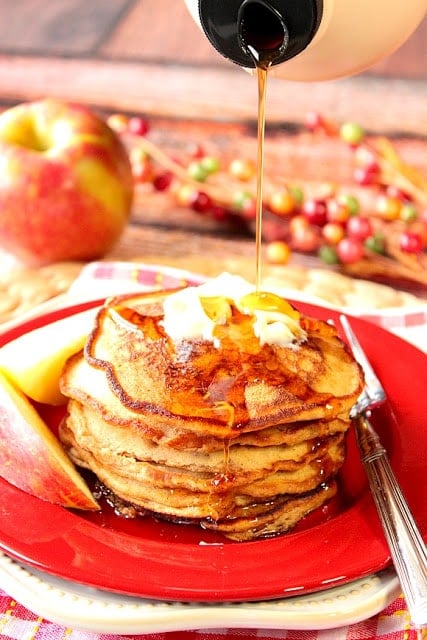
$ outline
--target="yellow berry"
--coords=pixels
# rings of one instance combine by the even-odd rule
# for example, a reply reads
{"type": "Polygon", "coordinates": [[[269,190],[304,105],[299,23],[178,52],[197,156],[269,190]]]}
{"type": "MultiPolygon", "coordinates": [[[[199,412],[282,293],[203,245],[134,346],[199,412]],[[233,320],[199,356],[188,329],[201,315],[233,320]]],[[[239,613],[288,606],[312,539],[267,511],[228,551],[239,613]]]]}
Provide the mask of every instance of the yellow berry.
{"type": "Polygon", "coordinates": [[[115,113],[117,114],[112,114],[108,117],[107,122],[108,126],[117,132],[122,133],[126,131],[128,127],[129,118],[123,114],[115,113]]]}
{"type": "Polygon", "coordinates": [[[316,193],[316,200],[326,200],[335,197],[337,193],[338,187],[336,183],[328,182],[324,182],[318,187],[318,191],[316,193]]]}
{"type": "Polygon", "coordinates": [[[289,228],[291,235],[292,235],[306,229],[310,227],[310,225],[307,219],[302,215],[297,215],[293,217],[292,217],[289,224],[289,228]]]}
{"type": "Polygon", "coordinates": [[[154,174],[153,167],[150,158],[141,146],[135,146],[130,153],[130,158],[133,174],[135,181],[140,183],[152,181],[154,174]]]}
{"type": "Polygon", "coordinates": [[[181,184],[174,192],[175,197],[179,205],[186,207],[190,206],[193,196],[195,192],[194,186],[186,184],[181,184]]]}
{"type": "Polygon", "coordinates": [[[343,238],[345,234],[344,228],[339,223],[330,222],[323,227],[321,231],[322,235],[327,242],[331,244],[338,244],[343,238]]]}
{"type": "Polygon", "coordinates": [[[295,201],[293,196],[288,190],[284,189],[279,191],[274,192],[269,199],[268,204],[269,209],[274,213],[280,215],[287,215],[293,212],[295,208],[295,201]]]}
{"type": "Polygon", "coordinates": [[[234,159],[230,164],[228,168],[229,174],[237,180],[245,182],[251,180],[255,176],[256,170],[256,165],[252,160],[248,159],[234,159]]]}
{"type": "Polygon", "coordinates": [[[376,200],[375,210],[378,215],[385,220],[391,221],[399,219],[402,206],[401,201],[397,198],[386,196],[381,196],[376,200]]]}
{"type": "Polygon", "coordinates": [[[268,262],[276,264],[287,264],[289,260],[291,255],[291,251],[289,245],[283,241],[273,241],[266,246],[266,257],[268,262]]]}

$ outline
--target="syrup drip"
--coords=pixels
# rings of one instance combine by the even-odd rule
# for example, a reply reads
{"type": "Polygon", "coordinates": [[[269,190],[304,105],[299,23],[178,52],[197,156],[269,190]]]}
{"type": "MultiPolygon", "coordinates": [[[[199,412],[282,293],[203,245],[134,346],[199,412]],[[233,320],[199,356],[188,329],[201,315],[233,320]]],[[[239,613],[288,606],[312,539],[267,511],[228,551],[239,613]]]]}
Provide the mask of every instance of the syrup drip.
{"type": "Polygon", "coordinates": [[[212,484],[215,489],[220,489],[222,486],[226,491],[227,487],[227,484],[234,480],[234,475],[230,473],[230,439],[224,439],[223,448],[224,457],[223,468],[223,472],[216,474],[215,478],[213,479],[212,484]]]}

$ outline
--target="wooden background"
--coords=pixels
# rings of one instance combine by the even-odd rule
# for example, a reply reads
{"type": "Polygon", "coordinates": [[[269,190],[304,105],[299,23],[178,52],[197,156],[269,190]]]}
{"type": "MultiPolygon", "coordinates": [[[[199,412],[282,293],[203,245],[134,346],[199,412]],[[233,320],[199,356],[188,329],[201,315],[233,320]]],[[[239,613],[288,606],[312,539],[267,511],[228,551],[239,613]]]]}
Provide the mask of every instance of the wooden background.
{"type": "MultiPolygon", "coordinates": [[[[82,100],[96,106],[180,118],[208,118],[229,120],[254,119],[256,99],[252,78],[236,66],[223,59],[211,46],[193,22],[182,0],[62,0],[58,3],[47,0],[0,0],[0,101],[5,104],[46,95],[82,100]]],[[[272,79],[269,88],[268,118],[270,122],[298,122],[313,107],[340,120],[363,120],[367,128],[427,135],[427,19],[408,42],[397,52],[367,72],[355,78],[323,83],[298,83],[272,79]]]]}
{"type": "MultiPolygon", "coordinates": [[[[50,96],[79,101],[107,112],[139,113],[148,117],[152,125],[152,138],[165,149],[183,148],[190,142],[203,144],[208,151],[229,157],[235,155],[256,157],[257,90],[254,78],[220,56],[211,46],[190,17],[183,0],[17,0],[0,0],[0,106],[6,107],[17,102],[50,96]]],[[[335,140],[314,141],[303,132],[302,124],[308,111],[315,110],[336,121],[359,121],[368,131],[389,135],[406,160],[427,175],[427,19],[400,50],[365,73],[349,79],[318,83],[295,83],[271,78],[268,86],[266,153],[266,171],[270,176],[273,169],[298,182],[314,180],[346,184],[351,182],[352,163],[349,151],[335,140]]],[[[249,260],[254,254],[254,239],[175,206],[168,196],[138,198],[130,225],[110,256],[120,259],[158,257],[162,262],[197,268],[201,264],[221,269],[221,260],[249,260]]],[[[296,254],[291,260],[304,265],[317,266],[317,259],[296,254]]],[[[415,290],[426,296],[425,285],[415,290]]]]}

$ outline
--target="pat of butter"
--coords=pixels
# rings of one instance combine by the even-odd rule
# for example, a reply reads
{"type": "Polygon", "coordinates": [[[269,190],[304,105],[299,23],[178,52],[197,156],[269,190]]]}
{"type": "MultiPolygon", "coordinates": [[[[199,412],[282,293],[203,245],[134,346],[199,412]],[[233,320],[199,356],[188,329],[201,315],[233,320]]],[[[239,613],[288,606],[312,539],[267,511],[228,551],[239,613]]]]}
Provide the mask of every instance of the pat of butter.
{"type": "Polygon", "coordinates": [[[172,340],[176,341],[186,339],[196,339],[200,338],[207,341],[213,341],[214,338],[213,333],[216,325],[215,321],[211,320],[206,313],[202,305],[198,288],[193,287],[189,287],[171,295],[166,298],[163,304],[164,313],[163,326],[166,332],[172,340]]]}
{"type": "Polygon", "coordinates": [[[219,276],[197,287],[188,287],[167,297],[163,304],[164,312],[163,327],[172,340],[177,341],[182,340],[201,339],[212,342],[218,346],[214,333],[216,325],[227,323],[231,316],[231,304],[243,313],[254,317],[254,334],[262,344],[289,345],[305,339],[306,335],[295,319],[280,311],[257,309],[250,310],[238,303],[255,290],[254,286],[239,276],[224,273],[219,276]],[[208,302],[216,298],[221,299],[221,304],[218,308],[219,313],[213,316],[207,312],[209,306],[208,302]],[[202,301],[205,300],[205,308],[202,301]]]}
{"type": "Polygon", "coordinates": [[[257,310],[253,312],[255,318],[254,327],[254,334],[259,340],[261,345],[266,344],[282,346],[287,346],[294,343],[297,340],[304,340],[306,336],[305,332],[301,329],[296,321],[284,314],[274,312],[257,310]]]}

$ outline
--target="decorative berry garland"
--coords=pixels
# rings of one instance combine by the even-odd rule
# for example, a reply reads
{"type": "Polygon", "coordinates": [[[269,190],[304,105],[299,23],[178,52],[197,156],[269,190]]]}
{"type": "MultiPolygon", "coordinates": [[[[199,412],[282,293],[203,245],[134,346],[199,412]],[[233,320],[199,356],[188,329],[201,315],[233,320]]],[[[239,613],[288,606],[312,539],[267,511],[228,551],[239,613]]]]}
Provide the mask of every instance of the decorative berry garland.
{"type": "MultiPolygon", "coordinates": [[[[266,218],[263,230],[266,243],[266,257],[270,262],[285,264],[293,251],[315,254],[326,263],[359,277],[376,277],[401,280],[427,285],[427,180],[414,168],[404,163],[389,140],[383,137],[369,138],[358,123],[345,123],[340,126],[313,112],[307,115],[306,128],[314,134],[336,137],[352,148],[354,157],[354,182],[358,189],[365,187],[375,194],[367,206],[354,194],[341,192],[333,187],[323,185],[318,194],[308,194],[296,185],[276,185],[265,179],[263,206],[266,218]]],[[[254,161],[242,158],[234,159],[225,170],[221,167],[221,159],[206,154],[201,146],[196,146],[188,159],[174,159],[148,138],[149,124],[146,119],[115,114],[108,118],[109,125],[124,136],[131,137],[130,154],[136,185],[149,182],[156,191],[169,191],[177,204],[220,221],[236,220],[251,229],[256,213],[254,181],[256,170],[254,161]]]]}

